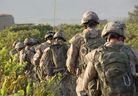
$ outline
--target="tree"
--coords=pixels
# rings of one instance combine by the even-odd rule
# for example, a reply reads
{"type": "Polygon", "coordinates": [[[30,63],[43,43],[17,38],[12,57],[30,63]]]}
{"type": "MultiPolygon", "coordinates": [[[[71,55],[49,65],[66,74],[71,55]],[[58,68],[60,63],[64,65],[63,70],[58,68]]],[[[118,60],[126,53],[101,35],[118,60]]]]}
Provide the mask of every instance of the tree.
{"type": "Polygon", "coordinates": [[[129,18],[129,20],[128,20],[130,23],[134,23],[138,24],[138,5],[135,5],[134,10],[132,12],[128,12],[129,18]]]}

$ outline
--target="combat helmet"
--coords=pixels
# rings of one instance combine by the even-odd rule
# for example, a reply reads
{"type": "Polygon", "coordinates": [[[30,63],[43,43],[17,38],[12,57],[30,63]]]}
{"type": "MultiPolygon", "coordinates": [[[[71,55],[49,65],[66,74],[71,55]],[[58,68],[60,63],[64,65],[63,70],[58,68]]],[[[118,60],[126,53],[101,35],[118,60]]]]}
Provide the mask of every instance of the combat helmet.
{"type": "Polygon", "coordinates": [[[30,38],[33,44],[34,45],[39,43],[38,39],[34,38],[30,38]]]}
{"type": "Polygon", "coordinates": [[[44,37],[47,41],[47,38],[52,37],[54,37],[52,36],[56,33],[55,32],[49,31],[45,34],[45,37],[44,37]]]}
{"type": "Polygon", "coordinates": [[[110,22],[106,24],[101,34],[102,37],[106,37],[109,33],[115,33],[123,37],[125,37],[125,27],[126,27],[124,23],[119,21],[113,21],[115,22],[110,22]]]}
{"type": "Polygon", "coordinates": [[[25,46],[23,42],[18,42],[17,44],[16,42],[15,48],[16,50],[20,50],[24,48],[25,46]]]}
{"type": "Polygon", "coordinates": [[[99,18],[97,14],[95,12],[91,11],[86,11],[83,15],[81,20],[81,24],[85,24],[91,21],[93,21],[99,24],[99,18]]]}
{"type": "Polygon", "coordinates": [[[38,43],[38,40],[34,38],[27,38],[24,40],[24,44],[27,45],[34,45],[38,43]]]}
{"type": "Polygon", "coordinates": [[[53,37],[54,39],[58,38],[63,40],[65,43],[66,40],[64,32],[56,32],[53,37]]]}

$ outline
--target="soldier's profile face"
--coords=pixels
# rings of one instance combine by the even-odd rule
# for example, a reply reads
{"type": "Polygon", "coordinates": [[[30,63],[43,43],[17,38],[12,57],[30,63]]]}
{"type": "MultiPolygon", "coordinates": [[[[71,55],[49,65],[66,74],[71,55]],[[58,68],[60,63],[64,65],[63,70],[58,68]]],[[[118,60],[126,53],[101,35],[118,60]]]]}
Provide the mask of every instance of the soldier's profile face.
{"type": "Polygon", "coordinates": [[[59,38],[55,38],[54,40],[54,44],[60,44],[64,41],[63,40],[59,38]]]}

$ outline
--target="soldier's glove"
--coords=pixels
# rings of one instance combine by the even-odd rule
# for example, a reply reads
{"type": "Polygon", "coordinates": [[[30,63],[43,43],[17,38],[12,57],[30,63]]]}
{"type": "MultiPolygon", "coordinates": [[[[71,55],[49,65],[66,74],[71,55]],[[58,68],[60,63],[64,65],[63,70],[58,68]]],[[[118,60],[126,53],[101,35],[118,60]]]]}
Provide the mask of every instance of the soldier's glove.
{"type": "Polygon", "coordinates": [[[87,92],[83,90],[84,91],[80,91],[80,96],[88,96],[87,92]]]}

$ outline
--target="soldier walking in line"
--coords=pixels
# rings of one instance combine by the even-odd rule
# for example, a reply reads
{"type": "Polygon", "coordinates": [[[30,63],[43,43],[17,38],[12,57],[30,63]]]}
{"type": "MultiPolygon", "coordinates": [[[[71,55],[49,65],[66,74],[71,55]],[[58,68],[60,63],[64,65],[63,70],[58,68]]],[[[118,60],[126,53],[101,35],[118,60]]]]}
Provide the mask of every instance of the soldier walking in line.
{"type": "Polygon", "coordinates": [[[83,83],[83,90],[87,90],[88,86],[88,83],[96,77],[98,76],[99,77],[102,94],[102,96],[135,96],[135,85],[134,78],[136,74],[136,67],[135,67],[138,62],[138,51],[137,51],[133,48],[124,44],[125,34],[124,24],[118,21],[114,21],[116,22],[110,22],[107,24],[105,26],[102,32],[101,36],[106,39],[106,43],[102,46],[94,50],[86,55],[86,60],[87,66],[84,74],[83,83]]]}
{"type": "Polygon", "coordinates": [[[49,32],[46,33],[45,38],[46,42],[42,43],[36,47],[36,52],[33,57],[33,61],[32,62],[35,67],[34,69],[36,73],[36,77],[40,80],[42,80],[42,74],[43,76],[42,69],[41,70],[39,66],[40,64],[40,60],[43,54],[45,49],[50,46],[53,42],[53,38],[54,32],[49,31],[49,32]]]}
{"type": "MultiPolygon", "coordinates": [[[[86,54],[92,50],[96,48],[97,48],[103,44],[104,44],[104,40],[101,38],[101,34],[99,30],[96,29],[97,25],[99,24],[99,20],[98,16],[95,12],[89,11],[88,11],[84,13],[82,18],[81,23],[84,27],[85,28],[83,32],[79,34],[77,34],[69,41],[71,44],[71,45],[68,51],[68,55],[66,63],[68,71],[76,76],[77,76],[77,80],[76,82],[77,86],[76,87],[76,91],[78,96],[81,96],[81,94],[80,94],[82,90],[82,82],[84,71],[87,65],[85,64],[84,59],[86,54]]],[[[100,92],[96,90],[96,86],[97,78],[96,79],[92,81],[93,85],[92,87],[91,85],[91,92],[89,91],[90,94],[94,94],[91,96],[98,96],[97,93],[99,94],[100,92]]]]}

